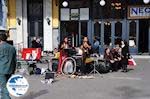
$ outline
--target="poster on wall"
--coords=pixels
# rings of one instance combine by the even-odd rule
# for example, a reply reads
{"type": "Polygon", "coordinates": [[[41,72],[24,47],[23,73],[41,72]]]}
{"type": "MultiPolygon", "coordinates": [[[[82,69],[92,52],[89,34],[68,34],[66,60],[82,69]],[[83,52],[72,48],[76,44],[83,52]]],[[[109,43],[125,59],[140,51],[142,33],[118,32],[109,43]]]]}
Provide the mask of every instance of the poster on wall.
{"type": "Polygon", "coordinates": [[[77,9],[71,9],[71,15],[70,13],[71,20],[79,20],[79,10],[77,9]]]}
{"type": "Polygon", "coordinates": [[[70,17],[69,8],[61,8],[61,12],[60,10],[61,14],[61,21],[66,21],[70,20],[70,17]]]}
{"type": "Polygon", "coordinates": [[[89,8],[80,8],[80,20],[89,20],[89,8]]]}

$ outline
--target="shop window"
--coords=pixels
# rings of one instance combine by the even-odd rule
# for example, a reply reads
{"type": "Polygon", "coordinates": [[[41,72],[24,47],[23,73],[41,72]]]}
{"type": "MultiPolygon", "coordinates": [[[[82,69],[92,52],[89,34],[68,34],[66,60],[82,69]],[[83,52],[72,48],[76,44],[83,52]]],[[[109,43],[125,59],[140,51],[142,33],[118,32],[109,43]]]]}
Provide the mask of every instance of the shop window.
{"type": "Polygon", "coordinates": [[[137,33],[136,29],[137,27],[136,26],[136,22],[135,21],[131,21],[129,24],[129,46],[132,47],[136,47],[136,31],[137,33]]]}
{"type": "Polygon", "coordinates": [[[104,25],[104,44],[107,46],[112,46],[111,39],[111,23],[109,22],[105,22],[104,25]]]}
{"type": "Polygon", "coordinates": [[[87,36],[87,22],[85,21],[86,22],[81,22],[81,35],[82,37],[87,36]]]}
{"type": "Polygon", "coordinates": [[[116,24],[115,22],[115,43],[118,43],[116,44],[120,43],[120,41],[122,38],[122,23],[121,22],[117,22],[116,24]]]}
{"type": "Polygon", "coordinates": [[[101,39],[101,24],[98,20],[98,22],[95,22],[94,27],[94,38],[98,40],[100,43],[101,39]]]}

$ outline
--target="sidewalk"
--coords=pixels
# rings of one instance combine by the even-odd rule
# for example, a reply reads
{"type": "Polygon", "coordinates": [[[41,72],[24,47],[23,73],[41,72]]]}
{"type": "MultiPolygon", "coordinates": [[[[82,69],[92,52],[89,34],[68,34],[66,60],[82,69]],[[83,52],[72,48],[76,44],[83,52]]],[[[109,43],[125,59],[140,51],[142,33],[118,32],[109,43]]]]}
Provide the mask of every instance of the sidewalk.
{"type": "Polygon", "coordinates": [[[141,59],[139,58],[144,59],[150,59],[150,55],[132,55],[133,58],[141,59]]]}

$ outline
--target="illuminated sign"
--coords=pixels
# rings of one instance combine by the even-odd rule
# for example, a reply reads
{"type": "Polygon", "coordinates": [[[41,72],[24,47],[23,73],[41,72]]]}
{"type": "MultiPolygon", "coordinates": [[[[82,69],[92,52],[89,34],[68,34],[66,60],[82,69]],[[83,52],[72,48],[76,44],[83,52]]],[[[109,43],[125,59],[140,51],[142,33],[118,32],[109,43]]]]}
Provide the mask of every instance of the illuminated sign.
{"type": "Polygon", "coordinates": [[[128,19],[146,19],[150,18],[150,6],[129,6],[128,9],[128,19]]]}

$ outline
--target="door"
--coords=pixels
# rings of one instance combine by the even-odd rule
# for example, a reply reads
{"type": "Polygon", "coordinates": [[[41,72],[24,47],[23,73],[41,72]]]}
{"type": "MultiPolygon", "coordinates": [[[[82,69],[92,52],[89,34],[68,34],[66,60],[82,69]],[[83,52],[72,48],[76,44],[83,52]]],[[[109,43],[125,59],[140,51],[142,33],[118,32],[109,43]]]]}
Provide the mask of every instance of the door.
{"type": "Polygon", "coordinates": [[[138,38],[139,30],[138,31],[139,26],[138,25],[138,21],[136,20],[130,20],[126,23],[129,23],[127,25],[128,39],[129,47],[131,55],[132,54],[137,54],[138,52],[138,40],[139,42],[138,38]]]}
{"type": "Polygon", "coordinates": [[[121,20],[116,20],[118,21],[114,20],[106,20],[102,21],[96,20],[94,23],[94,39],[96,36],[97,40],[99,40],[100,47],[98,48],[100,48],[99,51],[100,53],[104,53],[104,49],[107,47],[114,47],[115,44],[120,42],[121,38],[122,40],[123,32],[123,21],[121,20]]]}
{"type": "Polygon", "coordinates": [[[140,26],[139,31],[139,47],[138,51],[142,53],[148,53],[148,46],[149,34],[148,36],[149,32],[149,21],[147,20],[139,20],[139,28],[140,26]]]}
{"type": "Polygon", "coordinates": [[[28,20],[28,34],[29,32],[28,37],[28,46],[31,47],[32,45],[31,46],[31,42],[33,38],[33,37],[37,37],[41,39],[41,43],[43,43],[43,0],[27,0],[27,5],[28,3],[27,8],[27,12],[28,18],[27,16],[28,20]]]}
{"type": "Polygon", "coordinates": [[[69,37],[69,39],[71,42],[72,46],[77,47],[78,45],[79,47],[82,41],[82,38],[85,36],[87,36],[88,26],[88,22],[86,21],[78,22],[80,21],[63,21],[61,22],[60,31],[60,41],[62,41],[64,37],[67,37],[65,36],[69,37]]]}

